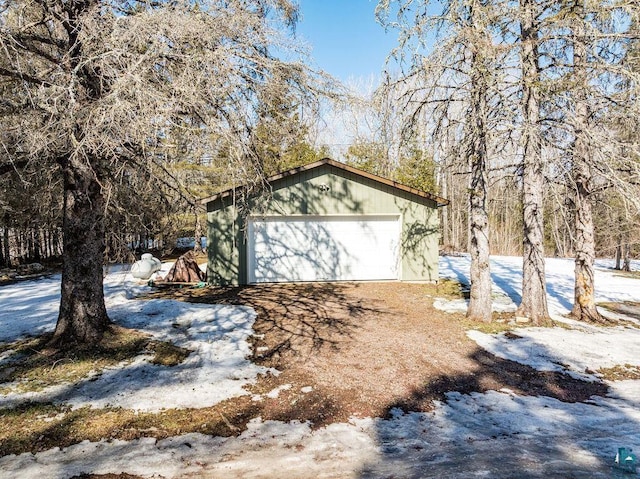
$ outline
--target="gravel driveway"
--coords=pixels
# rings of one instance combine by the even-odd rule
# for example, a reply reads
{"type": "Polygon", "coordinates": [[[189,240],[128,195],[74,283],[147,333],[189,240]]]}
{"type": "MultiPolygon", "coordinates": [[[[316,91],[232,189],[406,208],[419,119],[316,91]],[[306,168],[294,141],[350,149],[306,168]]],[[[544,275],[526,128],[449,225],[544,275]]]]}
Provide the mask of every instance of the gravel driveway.
{"type": "Polygon", "coordinates": [[[279,392],[279,400],[263,410],[263,419],[295,419],[312,421],[316,427],[357,417],[387,417],[392,409],[399,407],[407,411],[430,411],[434,400],[443,400],[445,393],[455,391],[463,393],[508,389],[519,395],[542,395],[569,402],[583,401],[594,395],[606,395],[606,385],[578,381],[564,374],[537,371],[527,366],[498,358],[486,352],[466,336],[467,324],[462,316],[433,309],[433,298],[443,293],[437,285],[390,282],[364,282],[360,283],[331,283],[275,284],[223,289],[186,290],[175,294],[190,301],[225,302],[253,306],[258,313],[253,344],[254,362],[281,370],[281,375],[267,377],[256,386],[259,392],[287,385],[293,386],[279,392]],[[295,392],[305,387],[314,391],[301,402],[295,392]]]}

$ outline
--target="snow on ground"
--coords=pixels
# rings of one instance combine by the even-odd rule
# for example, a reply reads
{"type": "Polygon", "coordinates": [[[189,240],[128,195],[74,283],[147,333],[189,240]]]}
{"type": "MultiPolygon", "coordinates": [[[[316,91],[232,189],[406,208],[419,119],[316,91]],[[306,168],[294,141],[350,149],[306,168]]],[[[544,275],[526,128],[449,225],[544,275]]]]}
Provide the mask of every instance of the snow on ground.
{"type": "MultiPolygon", "coordinates": [[[[522,257],[491,256],[490,267],[493,284],[494,310],[515,311],[516,305],[520,303],[522,290],[522,257]]],[[[545,264],[547,294],[550,314],[556,319],[570,312],[573,303],[574,265],[573,260],[560,258],[547,258],[545,264]]],[[[613,269],[613,260],[597,260],[596,265],[595,285],[597,302],[608,301],[640,301],[640,292],[635,285],[636,281],[623,276],[613,269]]],[[[440,277],[454,279],[468,286],[469,282],[470,257],[466,255],[441,257],[439,265],[440,277]]],[[[466,300],[448,301],[441,300],[438,304],[440,309],[448,311],[466,311],[466,300]]],[[[632,269],[640,269],[640,262],[633,262],[632,269]]]]}
{"type": "Polygon", "coordinates": [[[503,334],[497,335],[484,334],[478,331],[469,331],[468,335],[483,348],[500,357],[529,365],[541,371],[562,371],[569,370],[582,379],[593,379],[591,371],[601,368],[608,368],[629,363],[640,364],[640,338],[634,329],[624,327],[608,328],[598,328],[594,327],[590,330],[567,330],[559,328],[530,328],[519,330],[515,333],[520,338],[507,337],[503,334]]]}
{"type": "MultiPolygon", "coordinates": [[[[78,406],[104,407],[109,405],[146,411],[156,411],[167,408],[198,408],[210,406],[231,397],[248,394],[242,387],[267,370],[248,361],[250,347],[246,340],[253,333],[252,326],[255,320],[255,311],[248,307],[219,305],[200,305],[168,300],[140,301],[133,299],[147,287],[132,278],[124,268],[114,268],[105,278],[106,303],[111,319],[118,324],[150,333],[156,338],[193,351],[180,366],[170,367],[151,364],[152,353],[139,356],[132,362],[107,370],[78,384],[56,386],[40,392],[14,393],[0,396],[0,407],[12,406],[24,401],[51,401],[78,406]]],[[[59,300],[60,276],[42,280],[18,283],[0,288],[0,325],[0,341],[8,341],[31,334],[49,331],[54,328],[59,300]]],[[[159,274],[165,275],[171,264],[165,264],[159,274]]]]}
{"type": "MultiPolygon", "coordinates": [[[[307,423],[252,420],[240,437],[221,438],[190,434],[158,441],[152,438],[129,441],[84,442],[62,450],[0,458],[0,470],[2,478],[68,478],[81,473],[126,473],[168,478],[187,477],[305,478],[310,477],[361,478],[404,477],[463,478],[610,478],[639,477],[612,468],[617,447],[625,446],[640,451],[640,380],[611,383],[611,392],[606,398],[594,397],[588,403],[564,403],[548,397],[520,397],[507,390],[465,395],[453,392],[430,413],[397,413],[391,419],[363,418],[314,430],[307,423]]],[[[121,323],[147,330],[160,337],[196,349],[195,356],[203,358],[194,386],[207,381],[236,392],[228,380],[232,371],[246,371],[239,383],[258,373],[242,356],[248,352],[245,337],[250,334],[254,313],[245,308],[176,304],[170,301],[141,303],[130,299],[137,293],[121,272],[107,277],[106,287],[110,314],[121,323]],[[231,364],[217,362],[221,351],[234,355],[231,364]],[[213,364],[230,374],[217,377],[209,365],[213,364]]],[[[543,369],[570,369],[575,375],[618,364],[640,365],[640,329],[625,327],[608,328],[582,327],[577,329],[519,328],[516,339],[473,332],[469,335],[492,353],[543,369]]],[[[57,293],[55,278],[0,288],[0,340],[9,340],[27,333],[40,332],[54,327],[57,293]]],[[[555,315],[565,314],[571,305],[573,264],[570,260],[547,260],[550,308],[555,315]]],[[[519,300],[521,275],[520,258],[492,258],[492,272],[500,308],[510,307],[519,300]]],[[[616,276],[602,264],[595,277],[599,300],[640,300],[640,280],[616,276]]],[[[130,408],[145,404],[143,396],[127,395],[131,384],[114,370],[115,391],[83,392],[79,397],[96,393],[98,397],[81,399],[96,405],[127,400],[130,408]]],[[[175,403],[181,396],[171,394],[171,390],[188,379],[184,377],[166,378],[158,371],[147,370],[146,387],[153,388],[157,398],[166,393],[175,403]]],[[[444,257],[440,263],[442,275],[464,280],[468,274],[468,257],[444,257]]]]}

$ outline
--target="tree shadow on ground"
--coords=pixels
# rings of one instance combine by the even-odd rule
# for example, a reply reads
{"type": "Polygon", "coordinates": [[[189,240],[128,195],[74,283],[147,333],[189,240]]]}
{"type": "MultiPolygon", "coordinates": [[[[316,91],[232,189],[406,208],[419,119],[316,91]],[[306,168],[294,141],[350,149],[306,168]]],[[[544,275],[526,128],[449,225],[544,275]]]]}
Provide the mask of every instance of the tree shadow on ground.
{"type": "Polygon", "coordinates": [[[592,396],[605,396],[609,389],[604,383],[583,381],[562,373],[547,371],[538,371],[532,367],[498,357],[479,348],[469,356],[477,368],[467,374],[459,375],[445,375],[429,380],[425,386],[389,405],[387,412],[387,418],[390,411],[399,408],[405,411],[422,411],[429,410],[434,401],[445,401],[447,393],[455,391],[465,395],[475,392],[482,393],[492,390],[507,389],[518,395],[539,396],[546,396],[565,402],[584,402],[592,396]]]}
{"type": "MultiPolygon", "coordinates": [[[[333,397],[330,391],[316,385],[309,393],[290,386],[293,378],[289,375],[265,375],[248,388],[249,394],[224,400],[212,406],[203,408],[167,409],[156,412],[148,412],[116,407],[95,409],[87,407],[72,409],[65,405],[34,403],[24,403],[12,408],[0,409],[0,415],[5,423],[0,430],[0,457],[27,452],[38,453],[57,447],[64,448],[86,441],[93,442],[119,440],[130,441],[145,437],[151,437],[160,440],[192,432],[200,433],[214,437],[228,437],[240,435],[252,419],[260,418],[264,421],[303,422],[308,421],[318,428],[336,421],[336,418],[346,421],[340,401],[333,397]],[[271,393],[277,389],[282,389],[277,395],[271,393]]],[[[296,384],[312,384],[312,378],[298,377],[296,384]]]]}
{"type": "MultiPolygon", "coordinates": [[[[0,412],[15,421],[15,426],[0,429],[0,452],[4,455],[28,450],[41,451],[55,446],[64,447],[86,439],[96,441],[102,438],[132,439],[150,436],[158,438],[174,436],[186,431],[196,431],[215,436],[239,435],[251,418],[257,417],[288,422],[293,420],[308,421],[319,427],[339,419],[348,420],[341,399],[335,397],[331,390],[314,384],[314,379],[298,371],[277,375],[262,375],[254,386],[248,386],[250,395],[226,400],[210,408],[171,410],[154,413],[134,414],[132,410],[108,408],[95,410],[82,408],[69,412],[64,405],[52,406],[75,392],[75,384],[47,396],[47,404],[22,402],[0,412]],[[292,383],[300,386],[313,385],[312,391],[285,389],[272,398],[269,394],[274,390],[292,383]],[[15,435],[10,432],[28,426],[31,433],[15,435]],[[260,401],[253,401],[251,395],[262,397],[260,401]]],[[[270,367],[283,366],[280,370],[286,370],[286,364],[293,356],[298,362],[324,348],[338,350],[355,334],[364,315],[379,310],[368,301],[346,293],[354,284],[303,284],[169,290],[153,292],[150,297],[178,299],[194,302],[252,306],[257,312],[253,341],[254,361],[270,367]]],[[[109,391],[110,396],[119,390],[145,387],[128,380],[144,364],[130,366],[113,372],[113,386],[109,391]]],[[[165,377],[163,384],[170,387],[170,382],[165,377]]],[[[188,367],[179,363],[174,369],[188,367]]],[[[93,400],[101,399],[99,390],[93,400]]]]}
{"type": "Polygon", "coordinates": [[[625,477],[621,471],[612,468],[616,447],[633,437],[639,425],[615,404],[609,407],[604,401],[609,389],[607,385],[599,382],[587,382],[559,372],[538,371],[528,366],[500,358],[479,348],[468,356],[476,366],[466,374],[444,375],[430,380],[423,386],[388,404],[386,418],[375,423],[379,456],[360,470],[360,478],[441,478],[491,477],[496,478],[602,478],[625,477]],[[611,420],[620,426],[612,438],[611,420]]]}
{"type": "MultiPolygon", "coordinates": [[[[255,333],[252,338],[254,350],[254,358],[262,363],[269,362],[270,366],[277,367],[283,359],[292,355],[301,356],[312,354],[317,350],[324,347],[337,348],[351,337],[359,325],[360,319],[370,313],[380,312],[377,306],[348,294],[347,290],[353,287],[353,283],[275,283],[230,287],[213,287],[172,291],[170,298],[197,303],[208,303],[251,306],[256,312],[258,319],[254,326],[255,333]]],[[[167,296],[160,292],[149,295],[154,298],[167,296]]]]}
{"type": "MultiPolygon", "coordinates": [[[[501,290],[508,296],[515,305],[519,305],[522,299],[521,289],[522,277],[522,264],[513,264],[500,260],[492,259],[490,268],[494,291],[501,290]]],[[[546,278],[546,286],[549,299],[554,301],[563,308],[570,310],[573,304],[567,299],[573,297],[573,277],[569,278],[547,271],[546,278]]],[[[446,271],[452,278],[457,280],[467,290],[470,283],[468,274],[470,263],[469,256],[450,257],[441,255],[440,260],[441,270],[446,271]]]]}
{"type": "Polygon", "coordinates": [[[635,321],[640,321],[640,303],[632,301],[625,301],[615,302],[609,301],[611,302],[604,302],[598,303],[598,307],[626,317],[630,318],[635,321]]]}

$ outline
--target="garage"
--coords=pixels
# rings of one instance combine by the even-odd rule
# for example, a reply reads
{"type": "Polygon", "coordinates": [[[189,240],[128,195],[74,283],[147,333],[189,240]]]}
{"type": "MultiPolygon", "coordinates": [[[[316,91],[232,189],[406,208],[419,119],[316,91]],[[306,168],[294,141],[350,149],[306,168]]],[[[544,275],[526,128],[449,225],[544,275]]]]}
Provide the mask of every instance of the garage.
{"type": "Polygon", "coordinates": [[[439,208],[448,204],[447,200],[428,192],[423,192],[330,159],[320,161],[284,172],[267,179],[267,187],[258,192],[242,185],[202,200],[207,206],[208,281],[214,285],[242,285],[258,283],[315,281],[436,281],[438,277],[439,208]]]}
{"type": "Polygon", "coordinates": [[[249,283],[274,282],[368,280],[386,280],[399,279],[399,264],[400,224],[398,215],[382,216],[303,216],[250,218],[248,225],[248,255],[249,283]]]}

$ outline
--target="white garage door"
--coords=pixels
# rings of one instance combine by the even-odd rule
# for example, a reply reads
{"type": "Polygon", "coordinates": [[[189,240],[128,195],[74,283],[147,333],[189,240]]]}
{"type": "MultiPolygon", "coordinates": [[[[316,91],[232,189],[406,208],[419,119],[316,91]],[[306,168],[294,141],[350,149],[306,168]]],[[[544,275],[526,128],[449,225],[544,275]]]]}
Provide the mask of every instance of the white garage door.
{"type": "Polygon", "coordinates": [[[398,216],[316,216],[312,217],[296,216],[284,218],[280,216],[256,219],[250,219],[248,231],[248,274],[250,283],[270,282],[358,280],[377,280],[398,279],[399,240],[401,227],[398,216]]]}

